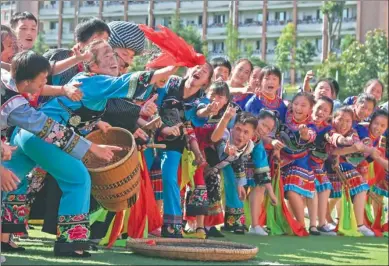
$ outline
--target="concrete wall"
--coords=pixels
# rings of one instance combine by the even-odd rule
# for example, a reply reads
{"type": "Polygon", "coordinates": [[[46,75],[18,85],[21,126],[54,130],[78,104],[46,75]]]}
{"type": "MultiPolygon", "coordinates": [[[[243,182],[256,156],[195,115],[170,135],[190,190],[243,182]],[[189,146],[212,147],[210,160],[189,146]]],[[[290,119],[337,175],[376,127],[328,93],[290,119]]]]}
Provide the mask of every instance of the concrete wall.
{"type": "Polygon", "coordinates": [[[388,36],[388,1],[370,0],[359,1],[357,7],[357,37],[361,42],[365,42],[365,36],[368,31],[378,28],[382,29],[386,31],[386,35],[388,36]]]}

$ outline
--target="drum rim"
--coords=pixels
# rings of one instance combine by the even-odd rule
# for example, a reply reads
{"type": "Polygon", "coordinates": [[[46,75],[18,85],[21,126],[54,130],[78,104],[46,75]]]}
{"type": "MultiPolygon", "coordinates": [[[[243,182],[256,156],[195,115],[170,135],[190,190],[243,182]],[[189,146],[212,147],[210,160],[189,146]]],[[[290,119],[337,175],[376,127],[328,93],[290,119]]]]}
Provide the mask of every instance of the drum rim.
{"type": "MultiPolygon", "coordinates": [[[[117,127],[111,127],[107,130],[110,131],[121,131],[127,134],[131,137],[132,143],[133,144],[131,148],[128,152],[125,157],[113,164],[104,167],[94,168],[88,168],[87,166],[88,171],[91,172],[95,173],[104,172],[115,168],[121,165],[126,161],[133,155],[135,147],[136,147],[135,142],[135,140],[133,134],[129,131],[123,128],[117,127]]],[[[85,138],[89,140],[89,137],[99,133],[103,131],[99,129],[99,130],[94,131],[87,135],[85,138]]]]}

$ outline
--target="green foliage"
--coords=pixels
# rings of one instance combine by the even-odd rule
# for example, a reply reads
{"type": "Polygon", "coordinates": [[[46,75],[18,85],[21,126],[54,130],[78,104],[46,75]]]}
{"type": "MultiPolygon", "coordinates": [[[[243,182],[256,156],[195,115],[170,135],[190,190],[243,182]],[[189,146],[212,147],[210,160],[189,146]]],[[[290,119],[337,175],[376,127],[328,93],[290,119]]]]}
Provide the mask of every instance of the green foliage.
{"type": "Polygon", "coordinates": [[[342,23],[342,17],[345,4],[346,1],[340,1],[336,0],[338,1],[323,1],[323,4],[321,8],[322,13],[328,17],[328,31],[329,45],[330,51],[333,51],[340,48],[340,40],[341,36],[340,35],[342,23]]]}
{"type": "Polygon", "coordinates": [[[37,53],[42,55],[43,54],[49,49],[49,46],[45,44],[44,38],[44,34],[41,32],[40,32],[37,37],[37,38],[33,47],[33,51],[35,51],[37,53]]]}
{"type": "Polygon", "coordinates": [[[232,63],[236,61],[238,58],[240,54],[240,52],[238,46],[238,38],[239,34],[238,31],[233,25],[231,21],[229,21],[227,25],[227,36],[226,41],[227,55],[229,59],[232,63]]]}
{"type": "MultiPolygon", "coordinates": [[[[338,81],[341,88],[339,98],[343,99],[348,96],[358,94],[362,91],[364,86],[367,81],[374,78],[379,78],[387,87],[388,81],[388,40],[383,30],[375,30],[373,31],[369,31],[366,35],[366,40],[364,44],[357,41],[350,42],[348,46],[338,58],[335,54],[330,54],[329,58],[318,68],[318,77],[336,77],[336,72],[338,72],[338,81]]],[[[387,93],[384,93],[384,100],[387,99],[387,93]]]]}
{"type": "Polygon", "coordinates": [[[292,23],[288,23],[283,29],[281,34],[278,40],[276,48],[275,47],[276,65],[284,72],[294,67],[291,63],[291,54],[292,50],[296,48],[295,41],[295,28],[293,24],[292,23]]]}
{"type": "Polygon", "coordinates": [[[172,21],[172,28],[171,28],[176,34],[184,39],[188,44],[192,45],[197,52],[200,53],[203,51],[203,47],[204,45],[201,39],[201,35],[199,33],[197,28],[191,25],[185,26],[185,27],[181,24],[179,14],[177,13],[173,16],[172,21]]]}
{"type": "Polygon", "coordinates": [[[249,59],[253,65],[253,66],[257,66],[262,68],[266,66],[267,66],[266,62],[262,61],[259,57],[251,56],[253,57],[249,57],[249,59]]]}
{"type": "Polygon", "coordinates": [[[341,42],[341,46],[340,44],[341,51],[343,51],[347,49],[351,44],[356,41],[356,39],[354,35],[346,35],[342,38],[341,42]]]}
{"type": "Polygon", "coordinates": [[[314,45],[313,45],[311,41],[304,39],[296,50],[296,59],[295,57],[296,65],[296,70],[300,70],[302,73],[302,75],[306,75],[305,74],[309,69],[308,64],[312,62],[313,62],[313,58],[316,57],[316,49],[314,45]]]}
{"type": "Polygon", "coordinates": [[[342,66],[346,79],[346,88],[348,92],[357,93],[362,91],[364,85],[369,79],[376,78],[380,78],[386,85],[388,81],[388,40],[383,30],[376,30],[374,31],[369,31],[366,35],[366,40],[364,44],[354,42],[342,53],[341,58],[342,66]]]}

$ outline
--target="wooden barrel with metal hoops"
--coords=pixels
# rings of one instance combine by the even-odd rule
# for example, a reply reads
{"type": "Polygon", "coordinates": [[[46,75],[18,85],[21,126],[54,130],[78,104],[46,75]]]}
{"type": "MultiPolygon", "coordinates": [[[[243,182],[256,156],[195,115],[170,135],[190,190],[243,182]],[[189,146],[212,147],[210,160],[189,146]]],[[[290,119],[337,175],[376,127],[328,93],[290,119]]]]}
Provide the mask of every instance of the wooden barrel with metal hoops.
{"type": "Polygon", "coordinates": [[[110,211],[120,211],[130,207],[137,201],[140,189],[140,183],[141,179],[140,172],[140,164],[135,140],[132,134],[128,130],[121,128],[111,127],[106,134],[99,130],[95,131],[86,136],[87,139],[96,144],[112,145],[122,147],[122,151],[114,151],[114,157],[110,162],[106,162],[98,158],[90,152],[85,156],[83,161],[87,168],[91,176],[92,190],[93,197],[98,201],[101,206],[110,211]]]}

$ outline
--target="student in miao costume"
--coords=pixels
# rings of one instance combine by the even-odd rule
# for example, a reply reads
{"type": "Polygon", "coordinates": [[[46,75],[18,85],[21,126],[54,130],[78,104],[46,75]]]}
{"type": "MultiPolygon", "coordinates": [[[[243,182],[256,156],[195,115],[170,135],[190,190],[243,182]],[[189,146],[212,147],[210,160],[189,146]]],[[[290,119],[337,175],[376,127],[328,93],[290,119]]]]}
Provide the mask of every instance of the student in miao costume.
{"type": "MultiPolygon", "coordinates": [[[[60,158],[67,158],[81,163],[80,159],[83,158],[87,151],[91,151],[100,157],[109,160],[112,158],[113,154],[110,148],[105,148],[92,144],[69,129],[50,118],[46,116],[43,112],[37,111],[30,106],[27,101],[20,93],[27,92],[34,93],[41,89],[44,85],[46,81],[46,76],[50,69],[49,61],[31,51],[26,51],[15,56],[12,62],[11,69],[11,74],[2,69],[1,78],[2,76],[1,89],[2,102],[1,113],[1,127],[4,129],[10,126],[18,126],[19,129],[29,133],[43,144],[37,149],[41,150],[44,146],[60,158]]],[[[28,210],[26,208],[26,191],[28,184],[26,176],[36,163],[32,161],[24,154],[22,146],[15,151],[12,159],[4,163],[4,166],[12,171],[18,176],[21,181],[17,190],[11,192],[5,197],[2,214],[3,228],[3,233],[25,232],[25,221],[28,210]]],[[[7,242],[3,242],[4,238],[2,240],[2,249],[14,251],[15,246],[7,242]]],[[[76,195],[80,192],[76,190],[69,192],[71,198],[81,197],[84,195],[76,195]]],[[[85,225],[82,218],[77,223],[81,226],[85,225]]],[[[51,162],[52,167],[60,168],[58,164],[51,162]]],[[[15,140],[11,140],[13,145],[20,144],[15,140]]],[[[77,213],[77,209],[75,214],[82,214],[82,212],[77,213]]],[[[86,184],[80,184],[83,188],[86,184]]]]}

